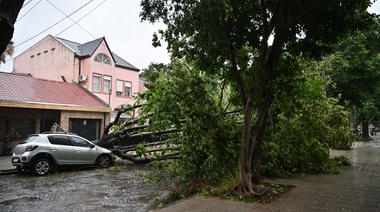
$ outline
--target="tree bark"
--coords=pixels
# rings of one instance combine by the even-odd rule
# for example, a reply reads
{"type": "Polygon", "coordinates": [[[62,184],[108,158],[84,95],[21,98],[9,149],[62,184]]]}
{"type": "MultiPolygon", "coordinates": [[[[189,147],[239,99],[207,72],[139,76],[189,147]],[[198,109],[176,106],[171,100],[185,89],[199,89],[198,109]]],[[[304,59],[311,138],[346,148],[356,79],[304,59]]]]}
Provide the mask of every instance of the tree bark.
{"type": "Polygon", "coordinates": [[[260,174],[261,163],[262,147],[263,139],[266,125],[266,121],[268,116],[269,109],[273,101],[274,96],[271,92],[267,91],[264,101],[260,108],[259,117],[262,116],[262,120],[260,124],[259,122],[257,127],[256,124],[253,129],[253,134],[257,134],[256,139],[256,140],[252,142],[254,143],[252,153],[252,183],[256,185],[260,184],[261,175],[260,174]]]}
{"type": "Polygon", "coordinates": [[[234,191],[238,193],[242,193],[248,195],[255,193],[253,185],[251,181],[251,159],[252,159],[250,151],[249,153],[250,147],[250,142],[252,141],[251,136],[250,129],[250,125],[252,117],[253,100],[253,96],[249,96],[246,106],[244,110],[244,116],[243,135],[243,139],[240,156],[239,159],[239,184],[235,186],[234,191]]]}
{"type": "Polygon", "coordinates": [[[365,138],[370,138],[369,131],[369,125],[368,121],[363,121],[362,124],[362,137],[365,138]]]}
{"type": "MultiPolygon", "coordinates": [[[[121,114],[125,113],[126,111],[135,110],[136,108],[140,108],[143,107],[143,104],[139,105],[135,105],[130,107],[120,109],[117,114],[113,122],[109,123],[105,129],[102,138],[106,137],[109,133],[109,131],[111,128],[111,127],[115,125],[119,122],[121,114]]],[[[131,124],[133,124],[137,123],[138,120],[133,120],[129,122],[125,125],[131,124]]]]}
{"type": "MultiPolygon", "coordinates": [[[[239,163],[239,184],[235,186],[233,190],[239,194],[243,194],[247,196],[253,196],[261,192],[257,190],[257,186],[260,182],[260,163],[262,142],[267,118],[270,105],[272,104],[273,98],[273,94],[268,90],[262,103],[255,123],[251,129],[250,124],[252,116],[252,112],[245,112],[244,128],[243,141],[243,145],[241,151],[239,163]]],[[[246,110],[252,110],[253,104],[249,107],[247,107],[251,104],[247,104],[246,110]]]]}
{"type": "MultiPolygon", "coordinates": [[[[271,105],[274,97],[273,94],[267,86],[269,82],[277,78],[279,74],[277,69],[278,69],[279,62],[282,52],[284,33],[285,27],[276,27],[275,37],[269,54],[266,58],[266,48],[261,49],[256,74],[253,85],[250,90],[248,99],[246,105],[244,115],[243,140],[241,153],[239,163],[240,182],[234,187],[234,191],[247,196],[251,196],[260,193],[257,188],[260,181],[260,164],[262,140],[269,108],[271,105]],[[251,127],[252,114],[254,101],[259,91],[259,87],[263,89],[265,94],[264,100],[259,104],[260,106],[257,118],[252,128],[251,127]],[[252,182],[252,172],[254,168],[254,177],[252,182]]],[[[262,44],[264,48],[267,44],[262,44]]]]}

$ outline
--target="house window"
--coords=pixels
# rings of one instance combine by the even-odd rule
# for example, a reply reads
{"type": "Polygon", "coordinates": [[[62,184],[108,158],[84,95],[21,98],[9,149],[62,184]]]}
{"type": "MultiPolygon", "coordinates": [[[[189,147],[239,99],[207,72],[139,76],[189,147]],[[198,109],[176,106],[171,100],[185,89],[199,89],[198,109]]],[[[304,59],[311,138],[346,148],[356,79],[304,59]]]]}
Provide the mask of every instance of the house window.
{"type": "Polygon", "coordinates": [[[131,82],[125,82],[125,97],[131,97],[131,82]]]}
{"type": "Polygon", "coordinates": [[[101,75],[94,74],[93,77],[93,92],[101,92],[101,75]]]}
{"type": "Polygon", "coordinates": [[[95,61],[101,63],[110,65],[110,58],[106,55],[102,53],[101,53],[97,55],[96,56],[94,60],[95,61]]]}
{"type": "Polygon", "coordinates": [[[116,85],[116,96],[121,97],[123,92],[123,81],[119,80],[117,80],[116,85]]]}
{"type": "Polygon", "coordinates": [[[104,93],[105,93],[109,94],[111,90],[111,77],[109,76],[104,76],[103,83],[104,88],[103,89],[104,93]]]}

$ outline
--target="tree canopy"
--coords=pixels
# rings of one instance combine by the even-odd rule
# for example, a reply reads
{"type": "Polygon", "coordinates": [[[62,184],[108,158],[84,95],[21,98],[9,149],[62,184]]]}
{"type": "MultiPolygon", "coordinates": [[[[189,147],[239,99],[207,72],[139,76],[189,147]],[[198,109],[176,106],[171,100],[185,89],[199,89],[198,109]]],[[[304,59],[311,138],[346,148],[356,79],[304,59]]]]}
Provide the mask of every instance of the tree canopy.
{"type": "Polygon", "coordinates": [[[355,114],[355,122],[362,123],[363,127],[363,137],[369,137],[368,128],[368,124],[378,116],[379,112],[379,102],[378,97],[380,90],[380,37],[379,33],[380,27],[380,21],[376,18],[372,26],[362,31],[353,33],[345,39],[342,39],[335,47],[333,53],[325,57],[323,62],[327,77],[331,78],[332,82],[327,91],[328,96],[339,97],[341,105],[345,106],[355,114]]]}
{"type": "MultiPolygon", "coordinates": [[[[141,14],[142,20],[147,20],[151,22],[162,21],[166,24],[167,29],[159,33],[168,44],[168,48],[173,57],[184,58],[195,63],[200,70],[216,74],[228,82],[239,97],[240,104],[244,112],[244,119],[241,149],[239,163],[239,173],[240,179],[235,188],[235,192],[250,195],[260,192],[257,186],[259,178],[251,175],[259,174],[261,149],[269,109],[276,95],[282,91],[276,90],[276,80],[280,77],[285,77],[295,75],[288,65],[295,61],[292,57],[303,56],[319,57],[331,50],[331,44],[342,38],[348,33],[366,27],[372,23],[371,15],[366,11],[372,2],[365,0],[329,0],[307,1],[269,0],[253,1],[239,0],[235,1],[217,0],[200,1],[186,0],[167,1],[163,0],[141,0],[142,10],[141,14]]],[[[160,38],[156,33],[154,44],[159,45],[160,38]]]]}

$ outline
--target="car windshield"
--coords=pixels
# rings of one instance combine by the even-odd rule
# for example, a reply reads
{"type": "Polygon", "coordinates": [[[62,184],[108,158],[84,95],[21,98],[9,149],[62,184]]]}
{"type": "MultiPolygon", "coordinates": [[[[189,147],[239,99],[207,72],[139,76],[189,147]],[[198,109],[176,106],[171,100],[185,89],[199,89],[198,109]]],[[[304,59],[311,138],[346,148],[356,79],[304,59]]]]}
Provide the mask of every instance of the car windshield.
{"type": "Polygon", "coordinates": [[[19,143],[22,144],[27,143],[32,141],[38,137],[38,135],[30,135],[22,141],[19,143]]]}

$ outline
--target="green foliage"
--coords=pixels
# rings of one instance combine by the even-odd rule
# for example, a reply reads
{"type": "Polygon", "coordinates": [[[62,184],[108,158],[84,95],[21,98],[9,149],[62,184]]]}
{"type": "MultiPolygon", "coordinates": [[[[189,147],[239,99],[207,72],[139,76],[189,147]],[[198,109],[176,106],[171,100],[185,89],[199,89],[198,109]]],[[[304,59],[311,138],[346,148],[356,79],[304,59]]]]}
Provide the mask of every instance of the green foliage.
{"type": "Polygon", "coordinates": [[[380,106],[375,104],[376,100],[372,99],[374,100],[363,101],[361,104],[361,107],[360,107],[356,110],[357,114],[356,118],[361,122],[371,123],[372,122],[378,119],[378,118],[380,114],[379,106],[380,106]]]}
{"type": "Polygon", "coordinates": [[[110,130],[113,131],[119,131],[124,128],[123,127],[122,125],[113,125],[110,130]]]}
{"type": "Polygon", "coordinates": [[[353,140],[353,135],[349,127],[349,123],[348,114],[343,107],[339,105],[337,99],[324,97],[324,85],[327,83],[315,69],[316,63],[303,63],[304,80],[298,80],[291,88],[282,93],[273,105],[272,114],[273,127],[268,129],[263,147],[262,170],[262,174],[265,176],[281,177],[288,176],[298,173],[335,173],[339,172],[339,166],[329,158],[329,148],[350,144],[353,140]]]}
{"type": "MultiPolygon", "coordinates": [[[[349,32],[366,27],[372,23],[371,15],[366,11],[371,1],[365,0],[348,1],[342,0],[297,1],[237,1],[215,0],[201,1],[179,0],[174,1],[158,0],[141,0],[142,10],[141,14],[142,20],[153,22],[162,21],[166,26],[165,30],[160,31],[161,38],[167,42],[172,58],[180,58],[192,63],[198,68],[191,71],[186,80],[181,81],[172,76],[167,79],[160,78],[156,81],[166,87],[157,93],[165,103],[163,110],[150,110],[154,114],[161,113],[166,114],[155,120],[167,125],[171,124],[180,129],[181,153],[184,159],[178,162],[178,174],[185,175],[187,179],[195,173],[212,177],[221,176],[225,169],[216,169],[223,163],[232,170],[230,165],[224,158],[237,157],[235,150],[236,143],[235,135],[232,143],[226,131],[240,129],[231,126],[234,121],[227,122],[222,116],[220,104],[211,103],[217,89],[210,90],[203,86],[197,87],[205,78],[197,78],[198,73],[205,76],[204,72],[217,76],[231,88],[233,102],[227,102],[244,110],[244,125],[241,152],[240,170],[246,170],[241,175],[251,174],[251,166],[243,162],[253,158],[253,164],[258,164],[257,157],[253,157],[253,148],[249,148],[251,139],[262,138],[259,134],[250,135],[256,129],[262,130],[267,116],[266,110],[260,110],[260,105],[271,106],[273,93],[276,97],[279,105],[285,106],[287,110],[273,112],[279,117],[273,117],[276,128],[274,135],[279,131],[285,131],[281,125],[289,125],[288,120],[294,124],[294,132],[302,133],[311,126],[317,130],[307,143],[304,138],[300,139],[306,149],[301,151],[301,155],[307,155],[306,150],[315,149],[313,157],[322,158],[329,154],[324,150],[334,144],[333,139],[342,129],[334,131],[326,125],[341,127],[341,109],[335,107],[328,101],[320,102],[316,100],[309,103],[307,99],[302,97],[303,93],[292,92],[286,95],[288,87],[301,88],[296,85],[299,79],[293,71],[292,58],[300,55],[318,58],[332,49],[330,45],[343,37],[349,32]],[[317,115],[310,109],[315,109],[325,114],[324,108],[334,110],[316,121],[324,127],[320,128],[311,119],[317,115]],[[178,118],[186,118],[186,122],[181,128],[177,122],[178,118]],[[250,118],[253,113],[258,113],[257,123],[250,118]],[[317,133],[325,133],[329,138],[321,138],[323,134],[317,133]],[[173,111],[172,116],[164,111],[173,111]],[[298,104],[294,110],[292,104],[298,104]],[[290,94],[295,101],[290,101],[290,94]],[[285,65],[290,62],[291,68],[285,65]],[[267,98],[261,98],[264,93],[267,98]],[[181,100],[186,98],[186,104],[181,100]],[[331,122],[325,125],[325,120],[331,122]],[[200,98],[204,105],[199,103],[200,98]],[[223,150],[225,155],[221,157],[223,150]],[[209,171],[215,171],[212,175],[209,171]],[[208,130],[203,129],[204,125],[208,130]]],[[[237,190],[248,191],[251,182],[238,182],[237,190]]],[[[153,41],[155,46],[160,45],[159,35],[155,34],[153,41]]],[[[292,142],[299,142],[290,136],[285,136],[292,142]]],[[[277,134],[273,139],[279,142],[281,136],[277,134]]],[[[157,100],[151,107],[161,104],[157,100]]],[[[250,177],[242,177],[241,180],[246,181],[250,177]]],[[[340,138],[345,141],[345,135],[340,138]]],[[[311,91],[307,95],[314,95],[311,91]]]]}
{"type": "MultiPolygon", "coordinates": [[[[380,103],[379,99],[380,85],[379,81],[380,77],[380,37],[379,33],[380,26],[380,22],[378,18],[374,18],[372,25],[365,30],[354,32],[348,37],[340,41],[335,47],[335,52],[325,57],[326,71],[327,75],[331,78],[332,82],[327,91],[328,96],[340,98],[340,104],[350,109],[352,122],[356,124],[361,123],[365,125],[373,123],[379,119],[379,114],[380,103]]],[[[367,132],[363,132],[363,136],[369,136],[367,132]]]]}
{"type": "Polygon", "coordinates": [[[157,66],[149,67],[154,69],[145,70],[146,81],[149,85],[150,89],[139,96],[144,100],[148,101],[142,110],[140,115],[150,114],[151,120],[150,130],[162,130],[175,127],[178,133],[172,134],[170,138],[173,145],[177,146],[181,156],[180,158],[174,161],[158,162],[153,166],[159,168],[165,167],[169,176],[174,176],[184,182],[197,182],[201,184],[204,180],[211,179],[217,181],[223,177],[230,174],[237,166],[238,153],[240,143],[241,127],[237,125],[238,117],[223,115],[224,109],[220,103],[220,97],[221,91],[218,86],[218,79],[214,77],[209,76],[203,72],[194,69],[190,69],[186,64],[179,62],[174,62],[169,66],[165,67],[161,66],[161,69],[156,69],[157,66]]]}
{"type": "MultiPolygon", "coordinates": [[[[165,129],[169,126],[179,129],[178,133],[171,137],[173,144],[178,146],[181,157],[174,161],[156,162],[150,165],[160,171],[163,167],[170,176],[174,176],[185,183],[185,187],[191,191],[181,191],[190,194],[208,183],[219,183],[223,180],[235,178],[241,134],[241,127],[236,123],[242,116],[225,116],[216,96],[220,95],[217,80],[199,71],[189,71],[188,67],[180,63],[176,63],[162,69],[146,70],[157,72],[146,74],[155,78],[147,78],[151,89],[142,95],[148,101],[142,112],[144,114],[152,114],[152,130],[165,129]],[[187,121],[179,122],[181,118],[187,121]]],[[[282,89],[281,86],[288,86],[286,92],[276,93],[277,99],[273,105],[270,114],[271,128],[268,127],[263,148],[262,167],[261,171],[264,176],[282,177],[302,173],[339,173],[341,161],[329,159],[329,148],[333,148],[341,145],[348,144],[353,140],[348,121],[348,113],[338,103],[337,99],[325,97],[324,87],[330,82],[322,78],[320,72],[316,71],[320,63],[314,62],[307,62],[300,60],[298,65],[291,68],[302,70],[300,74],[294,75],[294,78],[278,78],[277,89],[282,89]]],[[[214,189],[207,191],[211,193],[220,192],[214,189]]]]}
{"type": "Polygon", "coordinates": [[[351,166],[352,164],[350,160],[346,157],[342,156],[337,156],[333,158],[333,159],[335,163],[340,165],[341,166],[351,166]]]}
{"type": "Polygon", "coordinates": [[[146,147],[145,148],[145,143],[141,143],[141,144],[136,145],[135,149],[136,153],[139,157],[144,157],[148,156],[149,153],[146,147]]]}

